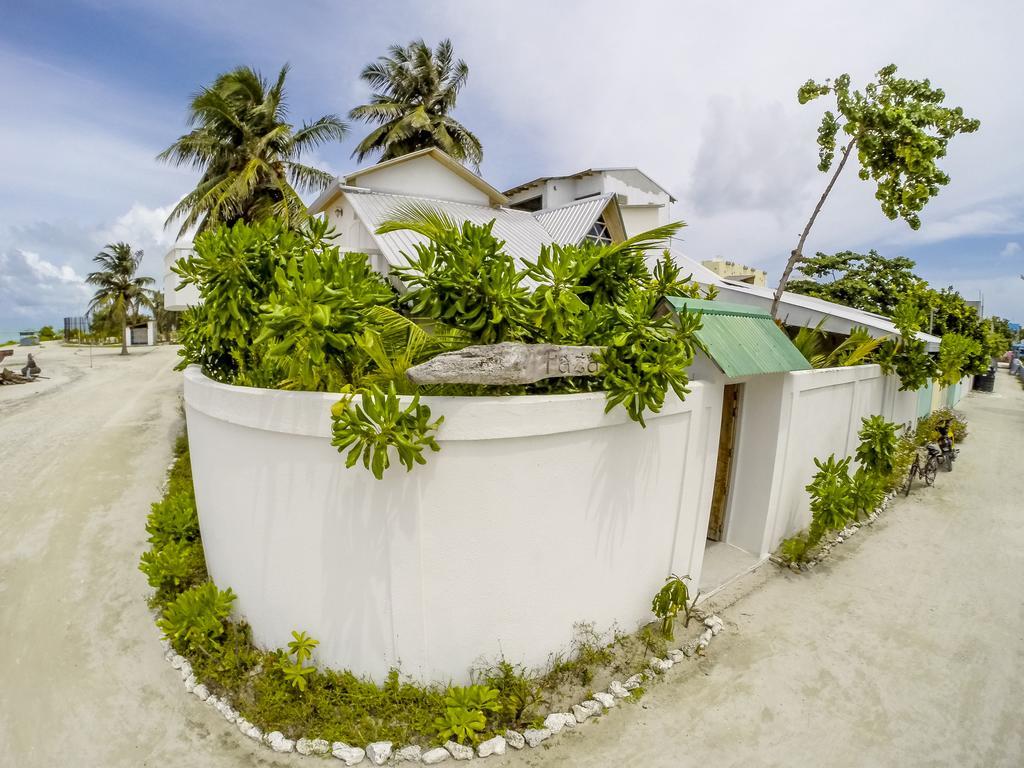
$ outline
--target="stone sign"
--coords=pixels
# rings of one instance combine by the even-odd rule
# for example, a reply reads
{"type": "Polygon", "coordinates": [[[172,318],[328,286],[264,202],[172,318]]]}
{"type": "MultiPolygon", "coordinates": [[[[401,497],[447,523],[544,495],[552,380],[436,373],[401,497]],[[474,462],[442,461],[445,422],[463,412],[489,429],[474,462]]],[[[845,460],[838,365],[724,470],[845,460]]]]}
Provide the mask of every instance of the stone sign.
{"type": "Polygon", "coordinates": [[[457,384],[510,385],[534,383],[542,379],[600,375],[601,366],[594,356],[603,349],[597,346],[569,346],[505,342],[499,344],[470,346],[459,350],[442,354],[407,371],[408,378],[415,384],[457,384]]]}

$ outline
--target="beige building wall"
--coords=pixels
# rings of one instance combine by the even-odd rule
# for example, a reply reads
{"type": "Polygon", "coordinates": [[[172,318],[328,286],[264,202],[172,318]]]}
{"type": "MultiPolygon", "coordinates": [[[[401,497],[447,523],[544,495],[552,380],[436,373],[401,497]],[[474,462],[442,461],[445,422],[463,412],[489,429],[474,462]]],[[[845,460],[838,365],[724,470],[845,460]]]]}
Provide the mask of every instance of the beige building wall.
{"type": "Polygon", "coordinates": [[[767,275],[766,271],[746,266],[732,261],[717,259],[702,261],[703,265],[711,270],[721,277],[749,283],[755,286],[766,287],[767,281],[767,275]]]}

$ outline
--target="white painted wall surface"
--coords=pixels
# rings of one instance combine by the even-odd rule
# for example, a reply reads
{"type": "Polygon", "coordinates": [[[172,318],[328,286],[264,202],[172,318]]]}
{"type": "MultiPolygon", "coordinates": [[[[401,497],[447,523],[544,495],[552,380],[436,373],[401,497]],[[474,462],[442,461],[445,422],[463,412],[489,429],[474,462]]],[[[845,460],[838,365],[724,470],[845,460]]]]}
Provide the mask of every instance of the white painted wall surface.
{"type": "Polygon", "coordinates": [[[380,192],[411,195],[483,205],[488,205],[490,201],[487,194],[456,174],[428,155],[424,155],[393,166],[382,167],[378,169],[372,168],[358,175],[354,183],[358,186],[368,188],[380,192]]]}
{"type": "Polygon", "coordinates": [[[182,311],[190,306],[196,306],[200,301],[198,289],[193,285],[179,287],[181,278],[171,271],[171,267],[178,259],[187,258],[194,252],[190,244],[180,244],[171,248],[164,256],[164,264],[165,270],[163,279],[164,305],[165,309],[175,311],[182,311]]]}
{"type": "Polygon", "coordinates": [[[810,521],[809,498],[805,488],[815,472],[814,458],[824,458],[833,453],[840,459],[853,454],[859,442],[858,433],[863,417],[881,413],[891,420],[884,410],[885,378],[877,364],[839,368],[792,372],[788,373],[782,399],[782,422],[785,433],[782,449],[781,480],[773,491],[778,494],[769,541],[771,550],[784,538],[807,526],[810,521]]]}
{"type": "Polygon", "coordinates": [[[620,207],[620,209],[627,236],[631,237],[659,226],[668,223],[667,208],[647,206],[620,207]]]}
{"type": "Polygon", "coordinates": [[[185,397],[193,471],[206,559],[214,581],[238,593],[237,612],[251,623],[258,644],[282,648],[295,628],[319,638],[318,662],[381,678],[393,664],[420,679],[465,682],[474,662],[499,656],[536,666],[570,645],[574,622],[594,622],[600,632],[616,625],[627,631],[651,619],[649,601],[670,571],[699,578],[713,479],[721,390],[695,381],[685,403],[670,397],[661,414],[649,416],[646,431],[617,410],[605,415],[603,394],[490,398],[422,398],[445,422],[437,435],[443,450],[409,474],[397,465],[379,482],[361,468],[345,470],[343,457],[331,446],[329,409],[337,395],[233,387],[211,382],[194,366],[185,373],[185,397]]]}

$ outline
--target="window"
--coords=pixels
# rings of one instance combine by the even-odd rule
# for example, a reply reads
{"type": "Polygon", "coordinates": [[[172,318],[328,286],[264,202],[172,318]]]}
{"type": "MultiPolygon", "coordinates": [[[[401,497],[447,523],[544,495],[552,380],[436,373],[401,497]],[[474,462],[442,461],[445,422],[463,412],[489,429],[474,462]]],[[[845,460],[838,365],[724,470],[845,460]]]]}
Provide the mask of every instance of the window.
{"type": "Polygon", "coordinates": [[[541,210],[543,208],[542,197],[540,195],[515,203],[510,206],[513,209],[532,212],[541,210]]]}
{"type": "Polygon", "coordinates": [[[604,245],[608,245],[612,243],[612,239],[606,224],[603,219],[603,217],[599,217],[584,237],[584,239],[604,245]]]}

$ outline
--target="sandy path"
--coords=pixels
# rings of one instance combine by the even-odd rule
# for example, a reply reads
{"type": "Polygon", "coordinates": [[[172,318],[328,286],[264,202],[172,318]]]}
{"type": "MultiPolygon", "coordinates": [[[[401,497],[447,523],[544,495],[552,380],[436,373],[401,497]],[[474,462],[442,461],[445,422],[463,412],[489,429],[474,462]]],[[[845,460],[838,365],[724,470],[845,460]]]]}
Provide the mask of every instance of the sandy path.
{"type": "Polygon", "coordinates": [[[972,394],[962,402],[972,431],[952,474],[940,473],[934,488],[918,490],[899,502],[870,529],[836,550],[829,563],[807,576],[775,571],[762,586],[724,612],[728,629],[714,641],[709,658],[650,690],[640,706],[624,707],[540,754],[535,750],[526,761],[532,766],[894,766],[1024,766],[1024,511],[1020,504],[1020,469],[1024,454],[1024,390],[1000,369],[995,396],[972,394]],[[1006,491],[1015,481],[1017,502],[1006,491]]]}
{"type": "Polygon", "coordinates": [[[162,658],[156,628],[144,601],[149,589],[136,564],[145,542],[144,520],[150,503],[158,497],[174,439],[183,422],[178,408],[181,376],[172,370],[176,353],[165,346],[119,358],[117,349],[96,351],[90,369],[87,351],[48,345],[36,355],[50,384],[12,386],[0,402],[0,607],[0,765],[27,768],[38,766],[230,766],[274,764],[273,758],[248,743],[216,714],[183,691],[178,676],[162,658]]]}
{"type": "MultiPolygon", "coordinates": [[[[492,765],[569,766],[1020,765],[1024,748],[1021,688],[1024,677],[1024,518],[1003,491],[1024,459],[1024,391],[1001,372],[996,397],[973,395],[964,402],[973,433],[952,476],[941,473],[935,488],[919,491],[837,551],[829,563],[808,577],[766,569],[761,585],[726,611],[727,631],[716,639],[709,658],[676,671],[637,705],[624,706],[543,748],[488,761],[492,765]]],[[[57,382],[47,389],[0,401],[0,531],[0,766],[200,766],[311,765],[298,756],[276,756],[254,745],[181,687],[178,675],[162,660],[156,629],[144,602],[149,589],[135,565],[145,540],[144,517],[161,484],[181,418],[178,409],[180,380],[167,347],[118,359],[114,350],[96,356],[91,370],[80,352],[47,348],[39,361],[57,382]]]]}

